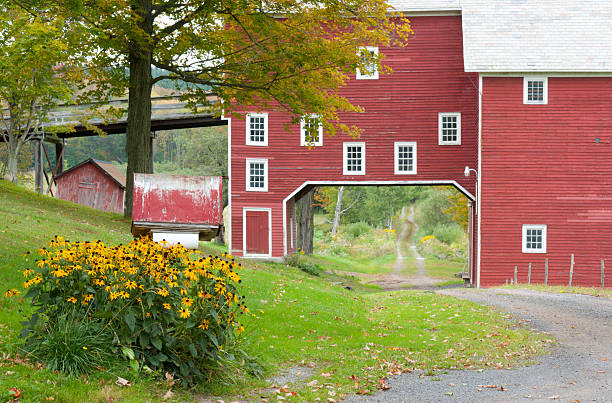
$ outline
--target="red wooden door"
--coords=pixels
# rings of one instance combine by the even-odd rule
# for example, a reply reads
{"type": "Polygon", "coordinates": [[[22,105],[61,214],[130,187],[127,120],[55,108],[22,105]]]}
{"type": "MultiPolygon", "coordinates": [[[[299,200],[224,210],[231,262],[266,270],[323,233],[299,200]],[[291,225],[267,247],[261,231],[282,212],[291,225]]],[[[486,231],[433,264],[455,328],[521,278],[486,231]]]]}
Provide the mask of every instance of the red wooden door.
{"type": "Polygon", "coordinates": [[[269,211],[246,211],[246,254],[270,254],[269,241],[269,211]]]}
{"type": "Polygon", "coordinates": [[[95,203],[96,183],[80,182],[78,186],[78,204],[96,208],[95,207],[95,203]]]}

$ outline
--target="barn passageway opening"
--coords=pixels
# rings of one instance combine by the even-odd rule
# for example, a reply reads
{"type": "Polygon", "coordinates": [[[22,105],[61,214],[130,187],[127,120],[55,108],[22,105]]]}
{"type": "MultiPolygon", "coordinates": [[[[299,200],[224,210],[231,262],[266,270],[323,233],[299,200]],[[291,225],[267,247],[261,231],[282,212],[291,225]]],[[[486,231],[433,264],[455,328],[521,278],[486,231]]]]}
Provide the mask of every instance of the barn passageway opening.
{"type": "MultiPolygon", "coordinates": [[[[295,230],[290,227],[288,244],[290,251],[294,246],[297,253],[313,253],[313,258],[333,270],[357,277],[364,283],[377,285],[386,290],[409,288],[425,288],[470,282],[472,244],[471,221],[472,201],[453,186],[356,186],[347,184],[339,186],[314,186],[298,196],[295,202],[296,216],[295,230]],[[310,219],[313,229],[303,228],[310,219]],[[308,211],[309,198],[312,198],[312,210],[308,211]]],[[[295,225],[290,220],[289,227],[295,225]]]]}

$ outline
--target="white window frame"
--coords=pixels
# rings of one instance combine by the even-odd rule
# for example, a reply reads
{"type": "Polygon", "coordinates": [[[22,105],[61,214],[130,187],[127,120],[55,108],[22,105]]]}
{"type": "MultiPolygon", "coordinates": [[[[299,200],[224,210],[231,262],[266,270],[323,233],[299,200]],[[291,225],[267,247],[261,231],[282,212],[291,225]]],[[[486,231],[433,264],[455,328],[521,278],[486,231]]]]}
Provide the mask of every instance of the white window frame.
{"type": "Polygon", "coordinates": [[[533,105],[544,105],[548,104],[548,76],[524,76],[523,87],[523,103],[533,105]],[[543,101],[532,101],[528,100],[528,81],[543,81],[543,101]]]}
{"type": "Polygon", "coordinates": [[[522,229],[522,253],[546,253],[547,247],[547,225],[541,224],[523,224],[522,229]],[[536,249],[530,248],[529,250],[527,247],[527,230],[542,230],[542,248],[536,249]]]}
{"type": "Polygon", "coordinates": [[[257,146],[268,146],[268,113],[250,113],[246,115],[246,145],[257,146]],[[264,141],[252,141],[250,138],[250,125],[252,117],[264,118],[264,141]]]}
{"type": "Polygon", "coordinates": [[[394,175],[413,175],[417,174],[417,142],[394,142],[394,175]],[[410,147],[410,145],[413,149],[413,169],[409,171],[399,171],[399,147],[410,147]]]}
{"type": "Polygon", "coordinates": [[[438,115],[438,145],[461,145],[461,112],[440,112],[438,115]],[[457,141],[443,141],[443,124],[442,126],[443,117],[457,117],[457,141]]]}
{"type": "Polygon", "coordinates": [[[366,165],[365,167],[366,159],[366,149],[365,142],[344,142],[343,145],[343,175],[353,176],[354,175],[366,175],[366,165]],[[347,165],[348,160],[347,151],[348,147],[352,146],[360,146],[362,150],[361,161],[361,171],[347,171],[347,165]]]}
{"type": "MultiPolygon", "coordinates": [[[[359,68],[356,69],[356,80],[375,80],[379,79],[378,65],[375,65],[375,71],[370,74],[369,75],[370,71],[366,74],[362,74],[359,68]]],[[[358,48],[358,54],[360,58],[362,50],[366,50],[373,53],[377,56],[379,55],[379,51],[378,47],[374,46],[367,46],[358,48]]]]}
{"type": "Polygon", "coordinates": [[[306,141],[306,137],[305,126],[306,118],[317,118],[319,115],[309,115],[301,118],[300,123],[300,146],[323,146],[323,126],[319,122],[318,131],[318,141],[314,142],[310,142],[306,141]]]}
{"type": "Polygon", "coordinates": [[[269,177],[268,174],[268,159],[250,158],[246,158],[246,191],[261,192],[267,192],[268,190],[269,177]],[[250,163],[264,163],[264,188],[254,188],[250,186],[250,163]]]}
{"type": "Polygon", "coordinates": [[[271,257],[272,253],[272,208],[252,207],[244,207],[243,210],[243,257],[271,257]],[[247,253],[247,232],[246,217],[248,211],[262,211],[268,213],[268,253],[264,254],[251,254],[247,253]]]}

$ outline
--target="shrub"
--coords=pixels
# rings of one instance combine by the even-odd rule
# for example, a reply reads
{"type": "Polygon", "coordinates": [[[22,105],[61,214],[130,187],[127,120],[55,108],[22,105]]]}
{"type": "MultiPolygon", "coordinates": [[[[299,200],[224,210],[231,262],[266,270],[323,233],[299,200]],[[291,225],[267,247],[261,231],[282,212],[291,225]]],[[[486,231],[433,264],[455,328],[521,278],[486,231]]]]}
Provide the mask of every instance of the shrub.
{"type": "Polygon", "coordinates": [[[440,241],[449,245],[453,244],[463,236],[464,232],[461,227],[457,224],[439,224],[434,227],[432,233],[433,236],[440,241]]]}
{"type": "Polygon", "coordinates": [[[58,370],[73,376],[91,372],[94,368],[105,365],[111,357],[113,337],[109,327],[106,327],[100,319],[89,320],[78,316],[74,310],[62,314],[54,320],[50,320],[38,327],[37,315],[31,322],[33,328],[37,330],[35,336],[30,337],[26,350],[37,359],[45,363],[48,368],[53,371],[58,370]]]}
{"type": "Polygon", "coordinates": [[[301,251],[292,255],[284,257],[284,261],[286,265],[298,268],[308,274],[316,276],[321,276],[319,275],[325,271],[318,265],[313,263],[303,261],[301,257],[303,254],[301,251]]]}
{"type": "Polygon", "coordinates": [[[237,315],[248,311],[236,289],[241,280],[236,272],[240,267],[228,254],[220,257],[204,256],[198,252],[189,251],[180,245],[167,248],[146,238],[136,240],[127,245],[108,247],[101,242],[70,242],[57,237],[49,243],[50,249],[40,249],[41,259],[37,260],[35,268],[24,270],[25,281],[24,286],[29,289],[25,297],[31,297],[39,315],[46,323],[37,325],[37,315],[31,318],[26,329],[28,340],[26,345],[35,346],[38,339],[50,339],[53,332],[46,332],[42,329],[51,329],[69,312],[75,312],[77,324],[83,324],[91,317],[91,321],[99,321],[112,331],[114,352],[129,351],[143,365],[177,374],[190,383],[202,378],[202,371],[218,360],[220,349],[244,328],[237,320],[237,315]]]}
{"type": "Polygon", "coordinates": [[[368,224],[364,222],[358,222],[348,225],[348,226],[345,231],[348,234],[353,238],[356,238],[362,235],[369,233],[372,229],[372,227],[368,224]]]}

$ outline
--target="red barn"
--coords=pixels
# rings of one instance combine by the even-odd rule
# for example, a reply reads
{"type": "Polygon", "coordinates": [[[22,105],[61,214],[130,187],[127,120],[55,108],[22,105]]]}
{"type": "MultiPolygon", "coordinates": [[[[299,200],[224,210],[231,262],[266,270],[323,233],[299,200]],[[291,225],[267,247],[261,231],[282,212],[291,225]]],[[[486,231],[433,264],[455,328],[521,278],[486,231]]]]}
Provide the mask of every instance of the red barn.
{"type": "Polygon", "coordinates": [[[66,200],[101,210],[118,213],[123,213],[124,205],[124,198],[126,178],[124,174],[112,164],[92,159],[89,159],[65,171],[56,177],[57,189],[57,197],[66,200]]]}
{"type": "MultiPolygon", "coordinates": [[[[532,264],[532,282],[544,282],[546,273],[549,284],[567,284],[572,279],[574,285],[600,285],[601,260],[612,258],[612,160],[607,149],[612,143],[609,127],[612,116],[612,43],[608,34],[612,4],[588,0],[578,8],[571,0],[527,2],[516,0],[405,0],[391,3],[409,17],[415,34],[406,48],[386,48],[373,45],[367,49],[386,55],[384,63],[394,70],[388,75],[355,73],[340,93],[365,108],[366,113],[343,115],[343,123],[359,125],[365,131],[359,139],[326,136],[321,131],[310,149],[305,145],[303,125],[294,125],[290,134],[283,129],[291,120],[285,112],[273,109],[230,120],[230,252],[239,256],[277,258],[296,252],[295,201],[302,191],[313,185],[417,185],[444,184],[454,186],[470,199],[471,281],[476,286],[498,285],[514,278],[514,266],[519,268],[519,282],[527,282],[527,265],[532,264]]],[[[612,279],[612,270],[605,274],[608,285],[612,279]]]]}

